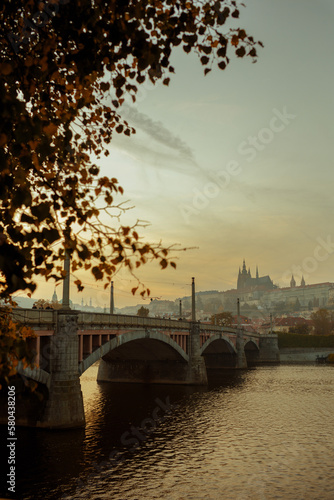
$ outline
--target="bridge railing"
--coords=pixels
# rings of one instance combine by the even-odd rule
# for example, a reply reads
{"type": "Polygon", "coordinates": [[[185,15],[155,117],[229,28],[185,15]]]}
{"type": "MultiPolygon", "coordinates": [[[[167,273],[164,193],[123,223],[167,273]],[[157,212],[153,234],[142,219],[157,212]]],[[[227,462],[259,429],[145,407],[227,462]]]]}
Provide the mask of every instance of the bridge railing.
{"type": "Polygon", "coordinates": [[[55,311],[51,309],[50,310],[44,309],[33,309],[15,308],[12,312],[12,316],[14,320],[22,323],[29,326],[54,326],[56,319],[55,311]]]}
{"type": "MultiPolygon", "coordinates": [[[[120,329],[125,328],[148,328],[164,330],[185,331],[189,331],[191,326],[191,322],[186,320],[178,320],[158,318],[144,317],[116,314],[85,312],[78,311],[78,325],[81,330],[98,327],[107,329],[108,328],[120,329]]],[[[53,329],[56,322],[56,310],[38,309],[30,309],[18,308],[13,310],[12,316],[14,320],[19,321],[32,327],[48,327],[53,329]]],[[[236,335],[236,328],[226,327],[204,323],[200,323],[200,333],[212,335],[219,334],[232,335],[236,335]]],[[[250,333],[244,330],[244,335],[249,336],[260,336],[256,333],[250,333]]]]}
{"type": "MultiPolygon", "coordinates": [[[[167,319],[150,317],[142,317],[130,315],[122,315],[102,313],[92,313],[80,312],[78,318],[79,327],[91,325],[97,326],[126,327],[137,327],[179,330],[185,330],[189,331],[191,327],[191,322],[186,320],[167,319]]],[[[236,334],[236,328],[225,327],[204,323],[199,323],[201,332],[216,334],[224,333],[229,334],[236,334]]]]}
{"type": "Polygon", "coordinates": [[[128,327],[132,328],[135,327],[165,329],[185,330],[189,330],[190,326],[189,322],[185,320],[180,321],[176,320],[157,318],[133,316],[129,315],[124,315],[100,313],[92,313],[80,312],[78,318],[78,323],[80,327],[85,326],[94,325],[108,326],[117,328],[128,327]]]}

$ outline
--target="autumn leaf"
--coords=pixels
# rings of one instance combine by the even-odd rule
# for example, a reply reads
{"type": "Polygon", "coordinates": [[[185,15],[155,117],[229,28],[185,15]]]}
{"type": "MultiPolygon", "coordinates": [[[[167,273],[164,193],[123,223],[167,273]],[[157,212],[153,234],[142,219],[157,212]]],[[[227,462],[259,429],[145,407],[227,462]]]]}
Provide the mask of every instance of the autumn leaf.
{"type": "Polygon", "coordinates": [[[242,46],[243,47],[239,47],[236,51],[236,55],[239,57],[243,57],[246,53],[246,51],[244,47],[242,46]]]}
{"type": "Polygon", "coordinates": [[[233,35],[231,39],[231,44],[236,47],[238,46],[239,42],[239,37],[237,35],[233,35]]]}
{"type": "Polygon", "coordinates": [[[13,68],[12,64],[8,62],[3,62],[5,63],[0,63],[0,73],[5,76],[7,76],[13,72],[13,68]]]}
{"type": "Polygon", "coordinates": [[[51,136],[55,134],[57,132],[58,128],[54,123],[49,123],[48,125],[43,127],[43,131],[48,135],[51,136]]]}
{"type": "Polygon", "coordinates": [[[8,137],[5,133],[1,133],[0,136],[0,147],[2,147],[7,143],[8,137]]]}
{"type": "Polygon", "coordinates": [[[162,259],[160,262],[160,264],[163,270],[164,269],[167,267],[168,263],[166,259],[162,259]]]}

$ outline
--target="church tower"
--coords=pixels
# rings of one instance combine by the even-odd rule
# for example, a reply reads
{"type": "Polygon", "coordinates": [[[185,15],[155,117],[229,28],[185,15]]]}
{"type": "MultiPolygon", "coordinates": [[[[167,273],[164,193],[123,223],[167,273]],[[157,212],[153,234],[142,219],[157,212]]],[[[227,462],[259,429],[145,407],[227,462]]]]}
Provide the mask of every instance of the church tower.
{"type": "MultiPolygon", "coordinates": [[[[277,288],[273,283],[269,275],[264,276],[260,277],[259,275],[258,266],[256,266],[256,277],[252,277],[250,268],[246,269],[245,258],[243,262],[242,270],[239,269],[237,284],[237,290],[243,292],[246,290],[250,292],[257,291],[262,293],[267,290],[271,290],[277,288]]],[[[293,277],[292,278],[291,286],[296,286],[296,284],[293,277]]]]}
{"type": "Polygon", "coordinates": [[[292,288],[296,287],[296,282],[293,275],[292,276],[290,283],[290,287],[292,288]]]}
{"type": "Polygon", "coordinates": [[[251,279],[250,268],[249,268],[248,272],[247,270],[245,262],[245,259],[243,259],[243,264],[241,273],[239,267],[239,272],[237,284],[237,289],[240,290],[248,287],[251,279]]]}
{"type": "Polygon", "coordinates": [[[52,296],[52,302],[58,303],[58,299],[56,291],[56,288],[54,288],[54,292],[52,296]]]}
{"type": "Polygon", "coordinates": [[[304,287],[305,285],[305,281],[303,275],[301,281],[301,286],[304,287]]]}

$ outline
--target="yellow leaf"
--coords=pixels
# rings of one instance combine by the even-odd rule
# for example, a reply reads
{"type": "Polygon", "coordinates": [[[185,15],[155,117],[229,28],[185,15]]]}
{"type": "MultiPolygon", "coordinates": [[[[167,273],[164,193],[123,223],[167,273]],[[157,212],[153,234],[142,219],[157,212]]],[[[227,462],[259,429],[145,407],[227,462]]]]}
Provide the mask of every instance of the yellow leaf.
{"type": "Polygon", "coordinates": [[[6,76],[10,74],[13,70],[13,68],[11,64],[7,62],[3,62],[5,63],[0,64],[0,73],[6,76]]]}
{"type": "Polygon", "coordinates": [[[34,154],[36,153],[32,154],[32,157],[33,163],[37,170],[39,170],[39,162],[36,154],[34,154]]]}
{"type": "Polygon", "coordinates": [[[28,143],[31,148],[31,149],[35,150],[39,143],[39,141],[37,140],[31,140],[29,141],[28,142],[28,143]]]}
{"type": "Polygon", "coordinates": [[[231,44],[236,47],[237,47],[239,43],[239,39],[237,35],[233,35],[231,40],[231,44]]]}
{"type": "Polygon", "coordinates": [[[53,124],[54,123],[49,123],[47,126],[43,127],[43,131],[48,135],[50,136],[54,135],[57,131],[58,128],[57,125],[53,124]]]}
{"type": "Polygon", "coordinates": [[[25,66],[29,67],[33,65],[34,64],[34,60],[30,55],[26,57],[25,62],[25,66]]]}
{"type": "Polygon", "coordinates": [[[2,133],[0,135],[0,147],[3,147],[7,142],[8,138],[6,134],[2,133]]]}

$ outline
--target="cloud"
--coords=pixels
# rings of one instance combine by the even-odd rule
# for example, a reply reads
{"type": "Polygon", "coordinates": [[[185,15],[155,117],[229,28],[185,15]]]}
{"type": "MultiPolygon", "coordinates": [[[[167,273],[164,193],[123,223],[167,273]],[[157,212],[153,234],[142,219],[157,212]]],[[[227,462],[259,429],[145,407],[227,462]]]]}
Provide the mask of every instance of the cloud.
{"type": "Polygon", "coordinates": [[[157,142],[173,150],[178,152],[181,158],[192,163],[196,164],[192,150],[185,142],[171,132],[159,121],[154,121],[146,114],[140,112],[135,108],[127,104],[123,104],[121,113],[122,117],[128,121],[130,125],[133,125],[136,129],[140,129],[157,142]]]}
{"type": "Polygon", "coordinates": [[[246,182],[239,179],[233,179],[227,189],[231,192],[236,192],[255,204],[262,203],[266,204],[270,201],[270,207],[279,209],[284,212],[291,209],[291,204],[296,212],[300,207],[314,212],[316,206],[317,211],[321,212],[324,208],[327,209],[332,202],[324,199],[324,194],[320,188],[317,192],[312,186],[312,189],[306,186],[301,189],[300,185],[293,186],[279,185],[279,178],[276,182],[276,186],[272,183],[260,181],[256,182],[246,182]]]}

